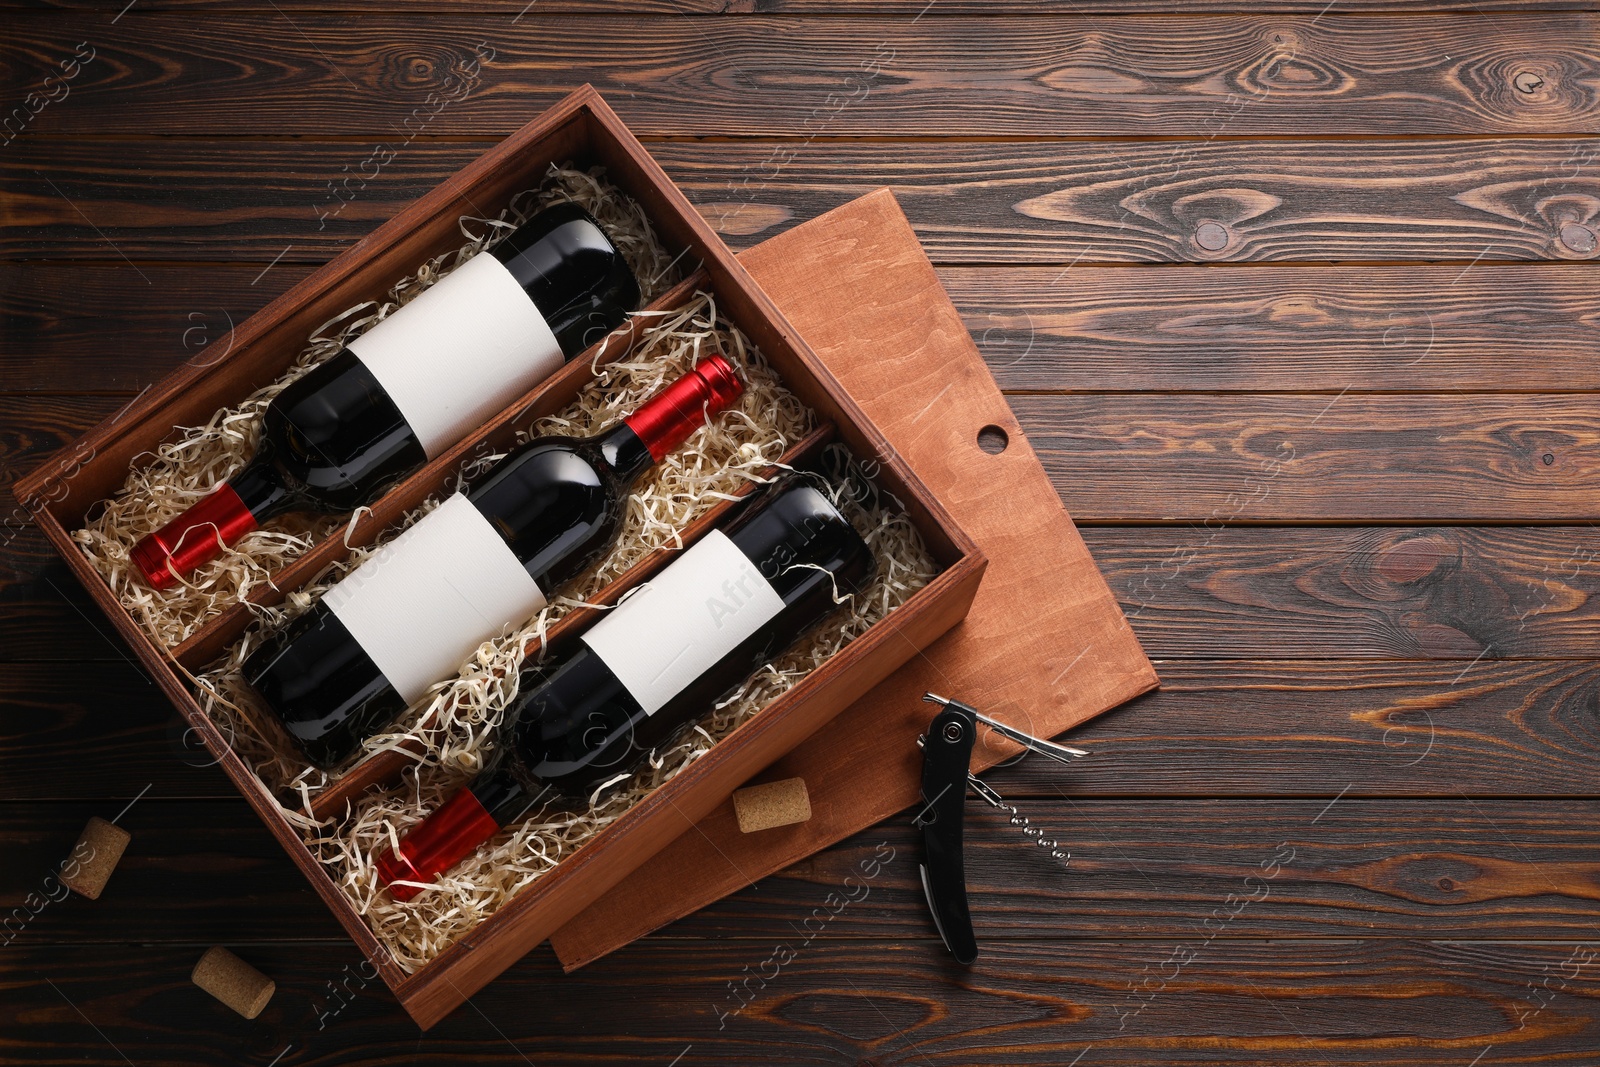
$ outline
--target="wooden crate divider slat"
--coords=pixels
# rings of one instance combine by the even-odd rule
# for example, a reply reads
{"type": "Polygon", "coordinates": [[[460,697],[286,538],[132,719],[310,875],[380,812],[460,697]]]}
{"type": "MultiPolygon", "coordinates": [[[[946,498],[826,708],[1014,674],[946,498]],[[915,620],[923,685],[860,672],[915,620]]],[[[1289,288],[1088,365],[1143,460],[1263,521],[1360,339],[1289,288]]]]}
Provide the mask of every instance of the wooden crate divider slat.
{"type": "MultiPolygon", "coordinates": [[[[602,341],[566,363],[558,372],[537,384],[481,428],[390,489],[356,521],[347,542],[342,529],[330,535],[250,594],[246,601],[233,604],[170,652],[176,661],[190,671],[197,670],[220,655],[258,618],[251,607],[280,604],[289,590],[298,589],[330,563],[349,554],[348,548],[363,546],[431,495],[444,491],[466,460],[490,450],[510,448],[518,429],[565,406],[573,392],[592,377],[591,367],[616,361],[630,351],[656,314],[634,315],[602,341]]],[[[650,303],[643,311],[660,313],[682,305],[708,280],[699,270],[650,303]]]]}
{"type": "MultiPolygon", "coordinates": [[[[615,603],[632,588],[652,577],[673,558],[722,522],[727,513],[757,487],[754,481],[740,488],[732,499],[719,501],[712,509],[691,523],[680,533],[680,546],[663,546],[648,554],[590,598],[587,603],[595,605],[576,608],[551,625],[543,639],[543,649],[531,642],[524,651],[527,656],[542,655],[545,649],[558,647],[592,623],[604,607],[615,603]]],[[[306,814],[319,821],[345,814],[352,800],[370,788],[390,786],[421,757],[421,744],[409,740],[391,748],[376,752],[359,761],[329,786],[312,797],[306,814]]],[[[806,461],[834,436],[833,424],[824,424],[790,447],[777,462],[786,467],[806,461]]],[[[762,477],[769,477],[778,471],[778,465],[764,469],[762,477]]]]}
{"type": "MultiPolygon", "coordinates": [[[[233,346],[220,357],[182,367],[13,486],[19,500],[164,693],[203,740],[221,767],[412,1017],[424,1028],[432,1026],[718,804],[760,769],[776,760],[965,616],[976,594],[987,560],[721,241],[593,88],[584,85],[237,327],[233,346]],[[181,649],[182,662],[155,645],[69,536],[93,504],[120,488],[135,457],[279,376],[298,354],[311,331],[346,308],[379,294],[416,265],[460,245],[458,221],[535,184],[548,164],[568,159],[605,166],[610,179],[637,201],[668,248],[698,261],[702,288],[716,297],[719,313],[742,330],[796,397],[834,430],[858,458],[876,464],[878,485],[901,501],[941,570],[928,585],[591,840],[580,850],[414,973],[403,971],[286,816],[286,811],[198,705],[185,665],[220,652],[225,634],[244,630],[238,611],[181,649]]],[[[463,448],[393,489],[358,530],[367,537],[418,501],[468,454],[463,448]]],[[[586,381],[589,365],[580,360],[521,402],[559,407],[586,381]]],[[[341,538],[278,574],[280,589],[305,580],[343,549],[341,538]]]]}

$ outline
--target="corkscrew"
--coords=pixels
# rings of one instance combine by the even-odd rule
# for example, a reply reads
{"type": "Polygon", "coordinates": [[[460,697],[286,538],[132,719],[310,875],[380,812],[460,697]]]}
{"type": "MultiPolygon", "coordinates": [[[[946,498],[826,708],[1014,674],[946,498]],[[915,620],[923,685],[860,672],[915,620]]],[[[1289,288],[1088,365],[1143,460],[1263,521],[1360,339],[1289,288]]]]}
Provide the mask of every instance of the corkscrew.
{"type": "Polygon", "coordinates": [[[971,964],[978,953],[968,904],[963,853],[963,827],[967,786],[987,802],[1010,815],[1010,823],[1062,864],[1070,861],[1070,854],[1028,822],[1018,809],[970,771],[970,761],[979,723],[1039,754],[1069,765],[1089,752],[1043,740],[988,717],[970,706],[929,692],[923,700],[943,706],[918,742],[923,751],[922,792],[923,805],[914,822],[922,830],[925,862],[920,866],[921,880],[936,929],[958,963],[971,964]]]}

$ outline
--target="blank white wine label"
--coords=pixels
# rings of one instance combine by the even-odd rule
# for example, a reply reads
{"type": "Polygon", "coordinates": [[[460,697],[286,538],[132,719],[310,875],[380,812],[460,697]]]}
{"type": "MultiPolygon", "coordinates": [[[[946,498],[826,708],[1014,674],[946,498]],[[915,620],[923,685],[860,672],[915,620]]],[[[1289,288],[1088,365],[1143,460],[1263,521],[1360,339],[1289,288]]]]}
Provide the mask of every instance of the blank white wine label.
{"type": "Polygon", "coordinates": [[[711,532],[587,631],[582,639],[603,661],[647,714],[654,713],[784,609],[784,601],[749,559],[722,531],[711,532]]]}
{"type": "Polygon", "coordinates": [[[431,460],[563,365],[564,356],[556,338],[535,305],[500,261],[488,252],[478,254],[348,344],[397,406],[431,460]]]}
{"type": "Polygon", "coordinates": [[[547,598],[488,520],[459,492],[446,500],[325,593],[322,599],[408,704],[418,701],[434,683],[454,677],[472,651],[508,624],[521,625],[545,606],[547,598]]]}

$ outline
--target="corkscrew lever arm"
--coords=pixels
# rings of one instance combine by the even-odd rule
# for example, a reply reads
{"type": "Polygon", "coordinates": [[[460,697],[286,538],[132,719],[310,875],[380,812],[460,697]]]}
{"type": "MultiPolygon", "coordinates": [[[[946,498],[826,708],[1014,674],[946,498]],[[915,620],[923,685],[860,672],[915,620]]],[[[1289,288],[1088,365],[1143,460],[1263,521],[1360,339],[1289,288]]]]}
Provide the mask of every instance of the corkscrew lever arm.
{"type": "Polygon", "coordinates": [[[1033,751],[1070,766],[1075,759],[1090,755],[1086,750],[1060,745],[1050,741],[1038,738],[989,717],[969,706],[930,692],[924,694],[924,701],[950,707],[954,706],[967,709],[980,722],[1006,737],[1033,751]]]}
{"type": "Polygon", "coordinates": [[[924,804],[913,822],[922,830],[925,862],[920,866],[922,885],[937,930],[952,955],[962,964],[971,964],[978,954],[966,890],[963,847],[964,811],[968,784],[994,807],[1007,807],[998,793],[970,772],[970,761],[979,722],[1039,753],[1067,764],[1088,752],[1044,741],[993,720],[968,705],[927,692],[925,701],[942,705],[919,744],[923,751],[921,794],[924,804]]]}

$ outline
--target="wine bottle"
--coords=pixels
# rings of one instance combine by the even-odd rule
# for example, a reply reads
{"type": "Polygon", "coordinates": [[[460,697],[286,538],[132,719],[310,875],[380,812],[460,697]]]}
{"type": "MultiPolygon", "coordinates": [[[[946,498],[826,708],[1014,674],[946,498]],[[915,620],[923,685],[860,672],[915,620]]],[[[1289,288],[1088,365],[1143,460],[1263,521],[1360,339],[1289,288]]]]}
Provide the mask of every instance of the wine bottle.
{"type": "Polygon", "coordinates": [[[294,511],[345,513],[375,498],[387,486],[437,455],[619,324],[639,304],[640,290],[626,262],[596,222],[577,204],[563,203],[542,211],[486,252],[477,254],[283,390],[265,410],[259,444],[251,461],[219,488],[133,547],[130,556],[152,589],[167,589],[268,519],[294,511]]]}
{"type": "Polygon", "coordinates": [[[712,354],[609,431],[591,438],[541,437],[524,444],[496,464],[469,492],[453,495],[326,592],[318,604],[247,657],[242,674],[309,759],[320,767],[339,762],[440,680],[456,674],[467,655],[508,623],[520,624],[545,606],[547,594],[582,572],[616,541],[632,482],[740,396],[743,387],[729,361],[712,354]]]}
{"type": "Polygon", "coordinates": [[[380,879],[397,900],[411,900],[432,879],[539,804],[580,799],[625,774],[682,726],[709,711],[717,701],[866,584],[875,568],[870,549],[819,490],[791,479],[770,488],[722,531],[714,530],[582,635],[576,648],[549,666],[525,670],[519,695],[507,712],[493,756],[482,772],[376,862],[380,879]]]}

